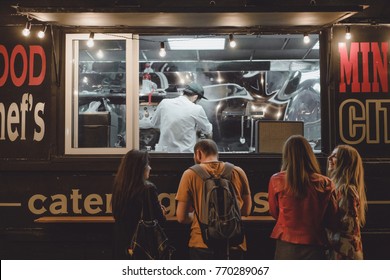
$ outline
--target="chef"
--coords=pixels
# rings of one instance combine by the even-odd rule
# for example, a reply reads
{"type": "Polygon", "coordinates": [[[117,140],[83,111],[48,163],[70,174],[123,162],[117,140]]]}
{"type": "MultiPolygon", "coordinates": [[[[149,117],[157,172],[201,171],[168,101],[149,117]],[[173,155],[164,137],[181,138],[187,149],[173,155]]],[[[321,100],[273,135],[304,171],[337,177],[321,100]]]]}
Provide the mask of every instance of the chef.
{"type": "Polygon", "coordinates": [[[204,97],[204,90],[202,86],[196,83],[192,82],[185,87],[182,95],[172,99],[163,99],[158,106],[154,115],[151,121],[153,126],[160,129],[160,136],[158,146],[159,150],[177,153],[193,153],[193,149],[197,139],[197,133],[204,134],[206,137],[211,138],[212,132],[212,124],[210,123],[202,106],[195,103],[202,98],[208,99],[204,97]]]}

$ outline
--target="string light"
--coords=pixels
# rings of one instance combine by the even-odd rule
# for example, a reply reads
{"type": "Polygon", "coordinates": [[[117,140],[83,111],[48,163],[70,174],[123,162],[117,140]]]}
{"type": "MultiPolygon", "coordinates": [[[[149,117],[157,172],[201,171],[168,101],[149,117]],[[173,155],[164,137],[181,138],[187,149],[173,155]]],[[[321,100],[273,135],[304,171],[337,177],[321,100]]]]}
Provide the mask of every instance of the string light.
{"type": "Polygon", "coordinates": [[[304,35],[304,36],[303,40],[305,44],[308,44],[310,42],[310,38],[306,32],[304,35]]]}
{"type": "Polygon", "coordinates": [[[87,46],[91,48],[92,47],[94,46],[94,32],[91,32],[89,36],[89,38],[87,42],[87,46]]]}
{"type": "Polygon", "coordinates": [[[101,49],[99,50],[98,51],[96,54],[99,59],[103,58],[104,56],[104,54],[102,50],[101,49]]]}
{"type": "Polygon", "coordinates": [[[229,44],[231,48],[235,48],[236,46],[236,41],[234,39],[233,34],[229,34],[229,44]]]}
{"type": "Polygon", "coordinates": [[[165,57],[166,55],[165,45],[164,42],[160,42],[160,49],[159,53],[160,57],[165,57]]]}
{"type": "Polygon", "coordinates": [[[31,26],[31,22],[29,21],[27,21],[25,27],[22,32],[22,34],[26,37],[28,37],[30,34],[31,26]]]}
{"type": "Polygon", "coordinates": [[[349,40],[351,39],[350,26],[346,26],[346,30],[345,37],[348,41],[349,40]]]}
{"type": "Polygon", "coordinates": [[[43,28],[42,29],[42,30],[39,31],[37,35],[39,37],[37,38],[43,39],[45,36],[45,34],[47,27],[45,24],[43,28]]]}

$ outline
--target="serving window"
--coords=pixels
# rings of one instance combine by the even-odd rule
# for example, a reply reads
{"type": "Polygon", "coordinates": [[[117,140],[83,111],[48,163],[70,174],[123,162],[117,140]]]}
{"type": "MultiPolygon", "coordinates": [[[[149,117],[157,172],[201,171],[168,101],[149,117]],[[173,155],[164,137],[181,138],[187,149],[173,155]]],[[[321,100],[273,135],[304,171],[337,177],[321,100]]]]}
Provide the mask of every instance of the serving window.
{"type": "Polygon", "coordinates": [[[253,153],[262,152],[261,141],[282,142],[288,133],[278,134],[276,129],[267,131],[263,128],[278,128],[281,122],[292,123],[291,133],[300,133],[306,137],[316,152],[321,152],[320,66],[318,42],[318,35],[311,35],[311,43],[305,45],[300,35],[282,35],[256,36],[248,35],[236,36],[237,47],[230,50],[228,36],[141,36],[134,37],[130,34],[94,34],[94,47],[87,47],[89,34],[67,34],[66,39],[66,121],[65,150],[66,154],[124,154],[128,149],[135,148],[156,152],[165,152],[162,147],[156,151],[156,146],[160,136],[159,129],[153,126],[151,121],[158,105],[163,99],[179,97],[185,85],[193,81],[203,86],[207,99],[197,103],[202,106],[213,127],[213,137],[221,153],[253,153]],[[222,50],[209,50],[206,43],[195,48],[194,38],[219,38],[222,42],[222,50]],[[175,50],[170,42],[187,40],[193,43],[192,49],[175,50]],[[165,43],[166,56],[161,57],[159,53],[161,42],[165,43]],[[302,127],[301,132],[296,130],[295,127],[302,127]],[[271,122],[266,125],[259,125],[264,122],[271,122]]]}
{"type": "Polygon", "coordinates": [[[236,36],[237,47],[233,49],[229,47],[228,36],[205,36],[190,37],[186,36],[140,36],[139,78],[140,86],[139,109],[140,149],[154,151],[159,139],[159,131],[152,126],[151,120],[159,102],[164,99],[180,96],[185,85],[191,82],[197,82],[203,86],[207,100],[203,99],[199,102],[213,126],[213,138],[216,142],[220,152],[235,153],[255,153],[269,150],[269,153],[279,153],[286,138],[291,133],[304,135],[309,141],[315,152],[321,152],[320,64],[319,60],[318,35],[311,36],[311,43],[305,44],[301,35],[279,36],[236,36]],[[196,38],[223,39],[222,50],[217,50],[207,49],[207,43],[194,48],[196,38]],[[158,50],[151,50],[152,41],[157,46],[159,41],[165,41],[166,57],[159,57],[158,50]],[[173,50],[174,46],[171,42],[188,42],[188,49],[173,50]],[[271,149],[264,149],[264,140],[278,144],[271,149]],[[282,122],[284,122],[282,131],[278,130],[282,122]],[[265,121],[269,125],[260,125],[265,121]]]}

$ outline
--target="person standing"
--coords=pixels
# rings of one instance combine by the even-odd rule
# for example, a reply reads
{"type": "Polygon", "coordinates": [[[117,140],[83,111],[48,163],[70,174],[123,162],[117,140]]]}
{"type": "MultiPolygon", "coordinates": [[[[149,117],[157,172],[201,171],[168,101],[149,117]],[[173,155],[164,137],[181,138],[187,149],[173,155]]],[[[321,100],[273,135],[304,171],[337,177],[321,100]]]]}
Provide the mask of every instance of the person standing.
{"type": "Polygon", "coordinates": [[[328,158],[328,174],[335,184],[339,209],[337,216],[339,220],[339,227],[335,230],[328,230],[328,236],[331,247],[329,254],[329,259],[348,259],[352,260],[363,259],[363,249],[360,229],[365,223],[365,218],[367,207],[367,203],[364,180],[364,170],[362,160],[357,150],[351,146],[347,145],[339,145],[334,149],[332,153],[328,158]]]}
{"type": "MultiPolygon", "coordinates": [[[[183,173],[177,192],[176,199],[178,201],[176,214],[179,223],[191,224],[191,230],[189,244],[189,249],[190,259],[217,259],[222,256],[221,252],[216,252],[207,246],[203,241],[198,219],[194,215],[194,210],[200,213],[201,206],[201,199],[203,195],[203,179],[190,168],[183,173]]],[[[226,164],[218,159],[218,151],[216,143],[212,140],[208,139],[204,139],[196,143],[194,149],[194,161],[197,164],[211,175],[217,178],[219,178],[223,172],[226,164]]],[[[247,216],[251,213],[252,202],[248,179],[245,173],[240,167],[234,166],[232,173],[231,179],[241,212],[241,216],[247,216]]],[[[242,244],[235,248],[231,248],[230,255],[232,259],[238,259],[242,258],[243,252],[247,250],[245,240],[242,244]]]]}
{"type": "Polygon", "coordinates": [[[145,219],[150,220],[151,216],[161,223],[165,221],[163,213],[163,208],[158,199],[156,186],[148,180],[151,168],[149,164],[149,156],[147,152],[135,150],[131,150],[123,157],[114,180],[113,190],[111,203],[113,215],[115,219],[114,232],[114,248],[113,257],[116,259],[129,259],[127,250],[130,244],[138,223],[141,217],[141,213],[145,197],[150,197],[153,213],[150,213],[149,208],[145,204],[144,215],[145,219]]]}
{"type": "Polygon", "coordinates": [[[166,147],[167,152],[188,153],[192,153],[195,144],[197,140],[197,132],[203,133],[210,138],[212,134],[212,124],[210,123],[202,106],[195,104],[197,101],[204,97],[204,90],[202,86],[196,83],[191,83],[185,87],[181,96],[171,99],[163,99],[157,107],[156,111],[151,121],[152,126],[160,129],[159,147],[166,147]]]}
{"type": "Polygon", "coordinates": [[[337,207],[334,192],[335,188],[333,183],[328,177],[321,175],[319,165],[310,145],[304,137],[297,135],[289,137],[285,143],[283,149],[282,164],[281,171],[273,175],[270,179],[268,191],[269,211],[272,216],[276,219],[276,223],[271,234],[271,238],[276,239],[275,259],[326,259],[325,255],[327,240],[325,225],[334,227],[336,222],[335,217],[337,207]]]}

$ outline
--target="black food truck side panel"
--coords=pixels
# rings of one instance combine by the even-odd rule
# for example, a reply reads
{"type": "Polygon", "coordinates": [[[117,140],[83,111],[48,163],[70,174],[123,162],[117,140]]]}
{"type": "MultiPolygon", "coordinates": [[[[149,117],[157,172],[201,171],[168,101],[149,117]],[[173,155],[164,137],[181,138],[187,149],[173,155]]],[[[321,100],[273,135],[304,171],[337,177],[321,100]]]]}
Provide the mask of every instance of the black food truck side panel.
{"type": "MultiPolygon", "coordinates": [[[[0,139],[0,252],[2,259],[106,259],[111,257],[112,223],[37,223],[36,220],[43,217],[80,216],[111,216],[109,204],[113,177],[119,163],[120,157],[104,158],[63,158],[56,154],[50,155],[49,146],[55,145],[63,133],[58,133],[52,142],[48,136],[49,122],[57,119],[54,112],[50,112],[48,104],[56,98],[50,95],[49,85],[51,80],[48,74],[51,67],[47,66],[44,80],[41,84],[28,82],[29,72],[33,73],[30,80],[34,81],[43,74],[42,51],[33,51],[40,48],[30,48],[31,44],[42,45],[45,53],[47,65],[50,65],[51,46],[44,43],[19,43],[25,40],[14,36],[15,42],[7,42],[11,36],[1,37],[1,56],[10,61],[16,45],[22,45],[28,58],[31,51],[35,67],[27,70],[25,85],[18,86],[26,70],[14,70],[14,81],[4,74],[4,69],[0,69],[0,79],[6,80],[0,88],[0,101],[8,111],[12,108],[10,131],[6,127],[4,133],[5,139],[0,139]],[[17,110],[21,119],[26,118],[25,135],[26,140],[22,139],[23,124],[16,121],[17,110]],[[28,104],[27,109],[21,109],[23,104],[28,104]],[[22,102],[25,93],[27,101],[22,102]],[[34,135],[41,135],[34,140],[34,135]],[[16,94],[11,97],[10,92],[16,94]]],[[[388,188],[390,164],[388,146],[384,141],[388,94],[384,81],[388,81],[388,52],[378,51],[387,74],[387,78],[381,74],[378,78],[380,92],[372,91],[365,95],[361,92],[340,92],[336,89],[340,83],[340,64],[337,37],[332,40],[331,61],[334,71],[329,71],[331,83],[328,94],[331,102],[328,106],[334,108],[335,114],[330,116],[331,120],[330,129],[331,146],[354,137],[360,139],[357,135],[341,138],[341,131],[350,132],[349,128],[355,127],[357,132],[362,134],[364,125],[372,124],[360,115],[347,114],[345,115],[359,117],[351,120],[339,113],[345,100],[355,99],[362,102],[365,108],[371,108],[369,97],[379,101],[373,108],[379,112],[380,143],[372,143],[365,140],[374,138],[377,134],[365,138],[364,142],[355,144],[364,157],[369,208],[367,224],[363,230],[363,239],[365,259],[387,259],[390,239],[389,209],[390,193],[388,188]]],[[[220,159],[231,162],[243,168],[247,173],[251,187],[253,202],[252,217],[268,217],[267,188],[269,177],[280,169],[280,157],[267,157],[256,155],[235,155],[223,154],[220,159]]],[[[174,215],[174,197],[182,172],[194,163],[191,155],[179,157],[163,157],[156,155],[152,159],[152,181],[159,187],[160,198],[170,211],[169,215],[174,215]]],[[[248,259],[273,259],[274,241],[268,238],[273,226],[273,221],[258,220],[245,222],[248,235],[248,259]]],[[[188,227],[181,225],[174,221],[169,221],[166,230],[178,249],[177,258],[187,258],[186,244],[188,237],[188,227]]],[[[360,31],[361,36],[371,36],[370,33],[377,33],[371,45],[375,47],[381,34],[389,34],[388,29],[377,29],[373,27],[360,31]]],[[[13,56],[16,64],[26,61],[24,51],[18,46],[13,56]]],[[[319,158],[325,173],[326,158],[320,154],[319,158]]],[[[358,54],[358,68],[362,69],[362,54],[358,54]]],[[[369,77],[378,72],[371,65],[369,77]]],[[[360,46],[371,39],[362,38],[363,42],[355,41],[360,46]]],[[[18,33],[14,29],[10,28],[3,32],[18,33]]],[[[352,112],[362,113],[358,106],[352,112]]],[[[343,31],[335,29],[334,34],[341,33],[343,31]]],[[[376,45],[382,50],[382,41],[376,45]]],[[[348,88],[351,80],[345,80],[348,88]]],[[[64,108],[54,108],[60,112],[64,108]]],[[[59,102],[57,106],[64,106],[59,102]]]]}
{"type": "Polygon", "coordinates": [[[0,158],[25,159],[48,159],[50,147],[49,139],[51,115],[51,77],[50,73],[51,67],[51,53],[50,39],[40,40],[32,36],[28,39],[22,35],[19,28],[10,28],[0,27],[1,36],[0,45],[0,145],[0,158]]]}

